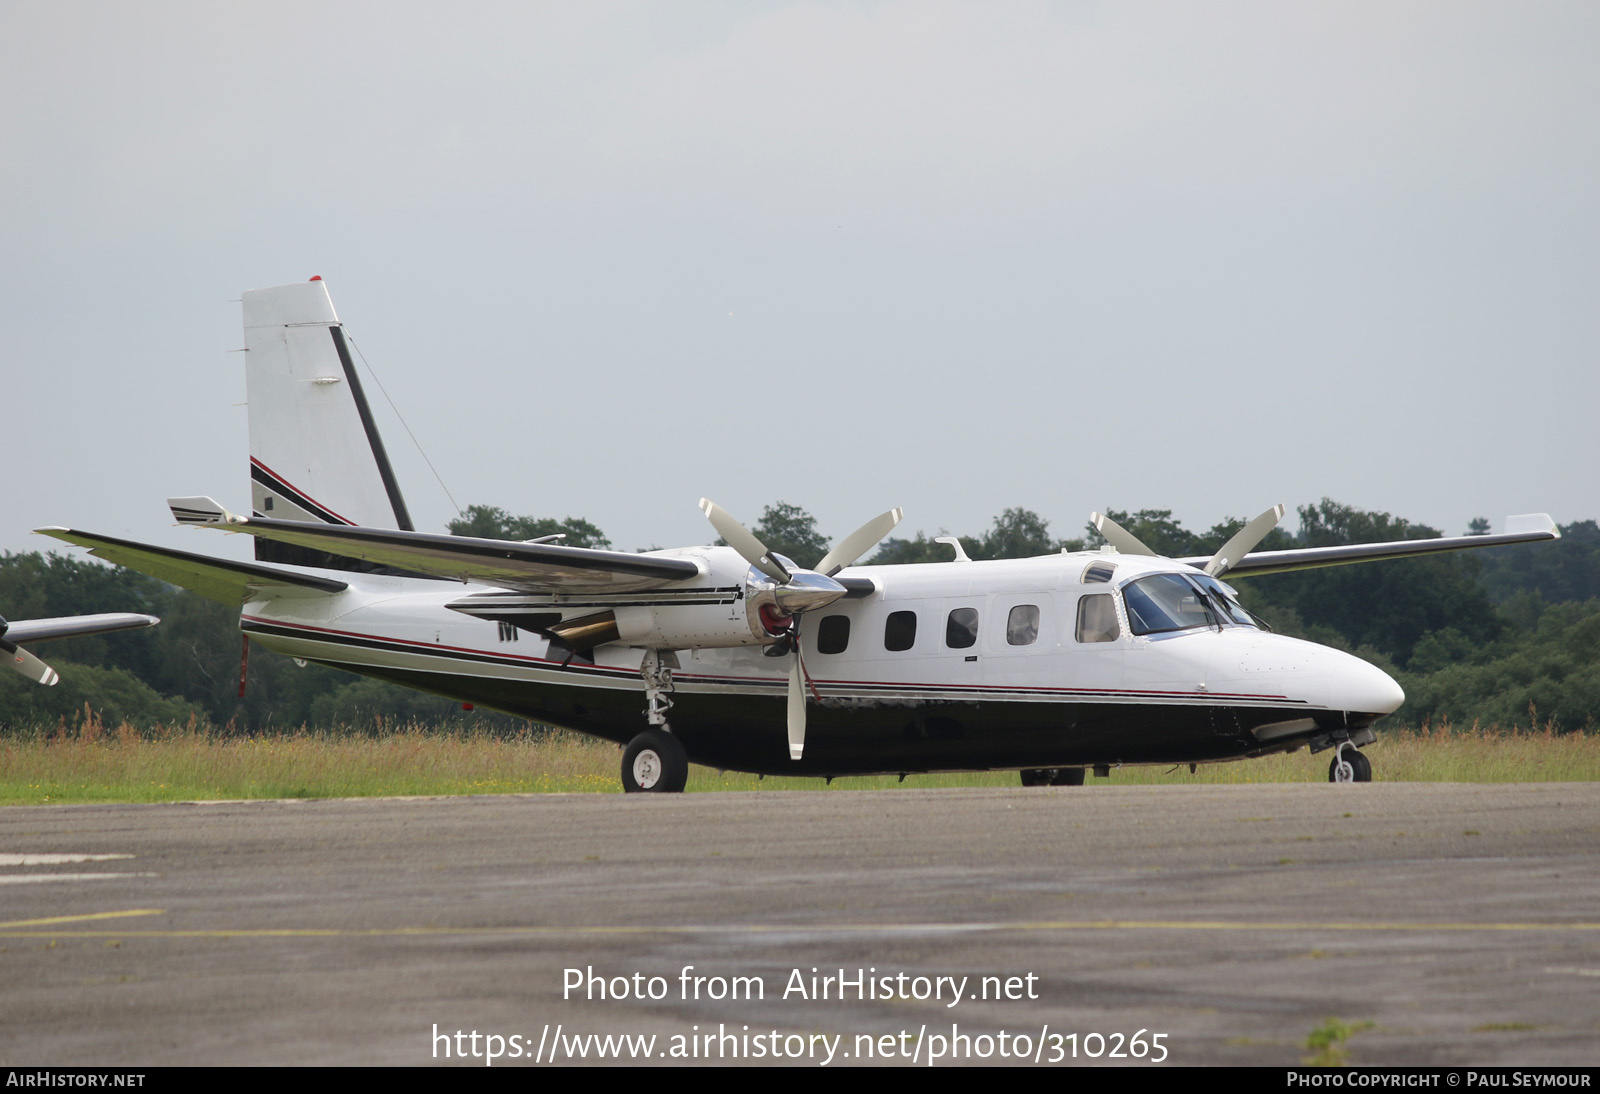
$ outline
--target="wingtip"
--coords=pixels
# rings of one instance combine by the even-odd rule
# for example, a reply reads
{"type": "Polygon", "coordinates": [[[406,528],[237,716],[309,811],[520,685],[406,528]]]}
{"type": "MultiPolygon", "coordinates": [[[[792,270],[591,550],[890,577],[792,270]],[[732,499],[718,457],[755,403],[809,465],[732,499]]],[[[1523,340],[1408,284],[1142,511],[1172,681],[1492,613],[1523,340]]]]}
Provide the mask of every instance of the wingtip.
{"type": "Polygon", "coordinates": [[[1530,533],[1547,533],[1553,538],[1562,538],[1559,528],[1548,513],[1535,513],[1508,516],[1505,523],[1505,532],[1509,534],[1530,533]]]}

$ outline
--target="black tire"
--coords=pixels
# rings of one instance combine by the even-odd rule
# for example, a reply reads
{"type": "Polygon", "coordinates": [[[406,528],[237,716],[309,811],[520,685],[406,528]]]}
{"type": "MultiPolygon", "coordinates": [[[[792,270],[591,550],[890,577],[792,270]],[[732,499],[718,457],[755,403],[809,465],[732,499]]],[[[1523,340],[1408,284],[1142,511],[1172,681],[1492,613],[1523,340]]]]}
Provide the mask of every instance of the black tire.
{"type": "Polygon", "coordinates": [[[625,792],[675,793],[684,791],[688,773],[688,758],[681,741],[672,734],[652,729],[641,733],[628,744],[623,754],[621,766],[621,779],[625,792]]]}
{"type": "Polygon", "coordinates": [[[1348,747],[1343,750],[1342,756],[1350,769],[1348,779],[1340,779],[1340,756],[1336,755],[1330,762],[1329,775],[1329,782],[1372,782],[1372,770],[1370,760],[1355,748],[1348,747]]]}
{"type": "Polygon", "coordinates": [[[1022,786],[1027,787],[1033,787],[1049,785],[1051,773],[1050,769],[1023,769],[1019,772],[1022,786]]]}
{"type": "Polygon", "coordinates": [[[1082,767],[1064,767],[1054,769],[1050,785],[1061,786],[1082,786],[1085,782],[1086,769],[1082,767]]]}

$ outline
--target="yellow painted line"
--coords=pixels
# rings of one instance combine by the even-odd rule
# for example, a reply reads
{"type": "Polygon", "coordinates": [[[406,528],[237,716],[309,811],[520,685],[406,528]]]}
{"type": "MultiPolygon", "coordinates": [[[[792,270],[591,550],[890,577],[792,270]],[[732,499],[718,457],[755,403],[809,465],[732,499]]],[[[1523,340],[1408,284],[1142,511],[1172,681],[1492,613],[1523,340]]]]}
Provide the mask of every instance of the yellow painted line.
{"type": "Polygon", "coordinates": [[[0,924],[0,938],[52,937],[181,939],[326,938],[461,936],[622,936],[728,934],[757,935],[834,935],[864,933],[945,934],[997,932],[1142,931],[1387,932],[1519,932],[1542,933],[1600,932],[1600,922],[1520,923],[1281,921],[1136,921],[1114,920],[959,924],[887,924],[762,926],[744,925],[538,926],[482,927],[414,926],[387,928],[273,928],[63,931],[17,930],[22,927],[43,927],[54,923],[160,913],[156,910],[130,910],[96,915],[0,924]]]}
{"type": "Polygon", "coordinates": [[[130,909],[115,911],[24,920],[0,923],[0,930],[26,927],[47,926],[56,924],[164,914],[164,910],[156,909],[130,909]]]}

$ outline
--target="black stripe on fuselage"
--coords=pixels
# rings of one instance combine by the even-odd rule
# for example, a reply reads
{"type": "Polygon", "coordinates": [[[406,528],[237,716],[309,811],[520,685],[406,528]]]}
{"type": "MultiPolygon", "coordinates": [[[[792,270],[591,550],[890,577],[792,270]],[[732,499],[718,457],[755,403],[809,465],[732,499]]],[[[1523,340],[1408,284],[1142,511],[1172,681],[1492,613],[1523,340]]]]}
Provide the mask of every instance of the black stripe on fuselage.
{"type": "MultiPolygon", "coordinates": [[[[669,721],[695,762],[726,769],[772,774],[828,775],[1120,764],[1169,764],[1223,760],[1280,750],[1315,734],[1315,729],[1264,747],[1249,731],[1254,727],[1305,719],[1312,713],[1356,727],[1376,718],[1310,710],[1306,704],[1276,697],[1210,697],[1040,689],[975,689],[966,694],[946,686],[815,681],[825,697],[808,705],[806,757],[798,763],[787,758],[785,680],[677,674],[680,683],[739,686],[744,693],[680,688],[669,721]]],[[[246,619],[242,624],[249,633],[488,665],[563,670],[563,680],[505,679],[434,670],[360,664],[329,656],[308,658],[356,672],[626,744],[645,728],[639,688],[602,685],[638,679],[632,670],[560,663],[528,656],[510,656],[246,619]]]]}
{"type": "Polygon", "coordinates": [[[743,591],[739,586],[674,590],[652,590],[634,593],[594,594],[554,594],[539,596],[494,593],[474,595],[445,605],[449,609],[475,616],[488,612],[506,615],[522,612],[545,612],[562,609],[640,606],[650,607],[723,605],[735,603],[743,598],[743,591]]]}

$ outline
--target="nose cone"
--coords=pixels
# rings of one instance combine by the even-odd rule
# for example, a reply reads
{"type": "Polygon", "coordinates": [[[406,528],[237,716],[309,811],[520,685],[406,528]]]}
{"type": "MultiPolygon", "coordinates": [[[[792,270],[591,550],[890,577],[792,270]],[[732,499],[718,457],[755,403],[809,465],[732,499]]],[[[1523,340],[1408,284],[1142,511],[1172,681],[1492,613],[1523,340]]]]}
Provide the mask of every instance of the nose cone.
{"type": "Polygon", "coordinates": [[[780,608],[787,614],[794,614],[827,606],[845,595],[847,591],[839,582],[814,571],[796,570],[788,583],[777,587],[774,591],[774,596],[780,608]]]}
{"type": "Polygon", "coordinates": [[[1405,700],[1404,692],[1395,680],[1378,668],[1357,658],[1346,656],[1334,678],[1330,698],[1330,706],[1336,710],[1373,715],[1384,715],[1394,712],[1405,700]]]}

